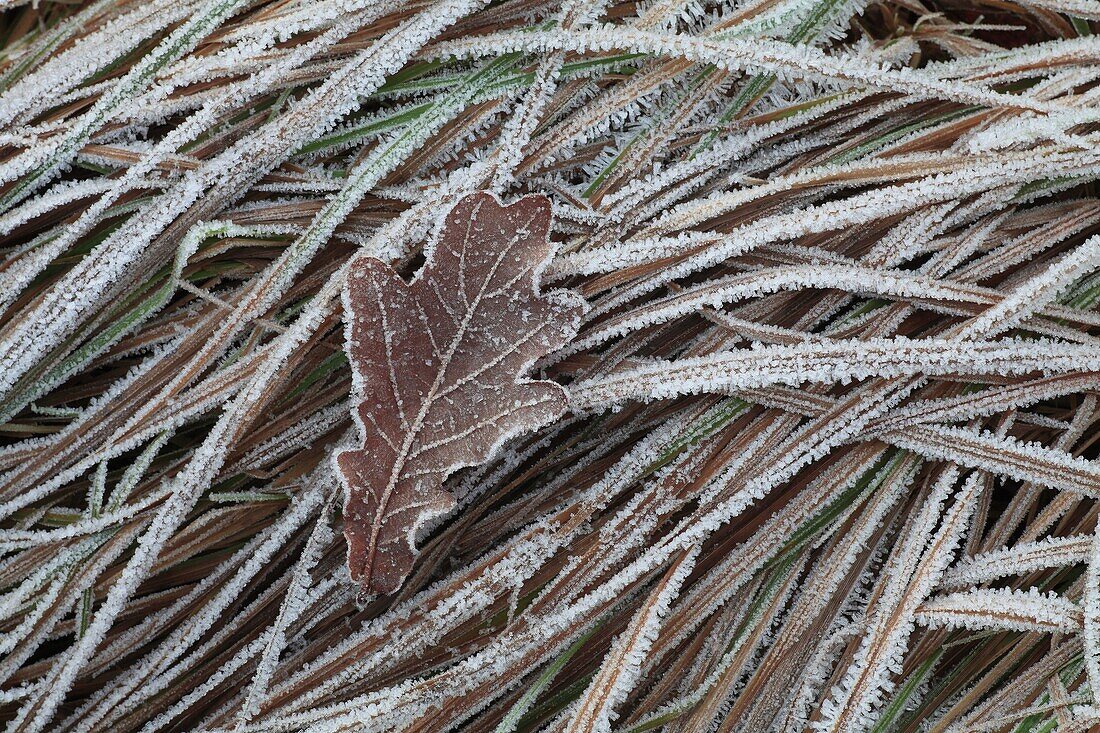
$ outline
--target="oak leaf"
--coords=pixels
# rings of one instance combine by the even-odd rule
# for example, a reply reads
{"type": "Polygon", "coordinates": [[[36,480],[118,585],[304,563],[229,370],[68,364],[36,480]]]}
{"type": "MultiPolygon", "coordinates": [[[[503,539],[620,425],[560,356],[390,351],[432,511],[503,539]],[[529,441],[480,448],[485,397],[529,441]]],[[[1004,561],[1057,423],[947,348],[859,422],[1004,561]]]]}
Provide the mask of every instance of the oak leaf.
{"type": "Polygon", "coordinates": [[[344,525],[350,574],[366,591],[387,594],[399,588],[417,555],[415,540],[419,527],[454,508],[455,498],[442,485],[454,470],[484,462],[510,437],[539,428],[559,417],[567,408],[566,391],[556,383],[523,377],[537,359],[565,344],[576,332],[585,301],[567,290],[539,293],[539,277],[552,252],[548,234],[552,212],[547,197],[530,194],[505,207],[492,194],[478,193],[462,198],[447,215],[441,233],[421,270],[410,284],[385,263],[366,257],[353,262],[344,292],[346,346],[353,371],[354,411],[363,447],[338,451],[334,460],[345,489],[344,525]]]}

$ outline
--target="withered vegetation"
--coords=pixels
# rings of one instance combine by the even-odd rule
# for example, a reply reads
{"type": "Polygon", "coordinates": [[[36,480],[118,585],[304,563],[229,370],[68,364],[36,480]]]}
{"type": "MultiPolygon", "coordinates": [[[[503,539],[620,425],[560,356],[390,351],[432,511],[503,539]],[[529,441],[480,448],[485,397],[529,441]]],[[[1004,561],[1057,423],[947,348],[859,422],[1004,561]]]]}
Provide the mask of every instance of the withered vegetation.
{"type": "Polygon", "coordinates": [[[1100,4],[1095,0],[101,0],[1,0],[0,122],[0,716],[9,731],[344,731],[839,732],[1090,731],[1100,726],[1100,576],[1098,436],[1100,375],[1100,4]],[[446,213],[478,191],[512,204],[530,193],[550,200],[552,256],[539,276],[545,293],[569,290],[588,301],[574,338],[549,339],[526,375],[569,406],[528,421],[487,459],[476,445],[437,477],[447,498],[422,522],[402,577],[363,587],[349,576],[344,493],[333,455],[363,446],[344,330],[347,277],[369,257],[414,284],[446,213]]]}

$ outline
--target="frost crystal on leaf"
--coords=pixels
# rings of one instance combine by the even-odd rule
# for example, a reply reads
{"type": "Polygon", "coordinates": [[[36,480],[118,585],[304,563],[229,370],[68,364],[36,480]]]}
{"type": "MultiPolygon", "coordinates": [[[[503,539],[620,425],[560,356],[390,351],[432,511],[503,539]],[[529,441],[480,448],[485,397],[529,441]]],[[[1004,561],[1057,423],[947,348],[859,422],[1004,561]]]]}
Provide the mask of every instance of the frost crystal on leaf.
{"type": "Polygon", "coordinates": [[[453,509],[455,499],[441,485],[454,470],[486,461],[508,437],[535,430],[560,416],[568,406],[564,388],[552,382],[525,378],[534,361],[567,342],[574,334],[585,305],[569,291],[539,292],[539,275],[552,251],[548,236],[551,214],[548,198],[529,195],[506,207],[492,194],[479,193],[463,198],[449,213],[422,269],[410,284],[381,260],[364,257],[352,263],[343,297],[346,316],[346,343],[354,377],[354,413],[363,446],[338,452],[334,459],[345,488],[344,521],[350,575],[372,593],[392,593],[399,587],[415,558],[416,531],[422,524],[453,509]]]}

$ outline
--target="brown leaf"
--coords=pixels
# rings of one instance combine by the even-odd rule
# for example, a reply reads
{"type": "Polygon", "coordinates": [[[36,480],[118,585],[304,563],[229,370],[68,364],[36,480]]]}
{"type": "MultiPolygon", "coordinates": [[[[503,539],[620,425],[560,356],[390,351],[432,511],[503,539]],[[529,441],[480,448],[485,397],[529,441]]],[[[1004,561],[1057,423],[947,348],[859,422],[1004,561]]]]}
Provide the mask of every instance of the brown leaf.
{"type": "Polygon", "coordinates": [[[487,192],[466,196],[448,213],[440,238],[416,278],[408,284],[391,268],[377,259],[363,258],[353,263],[344,293],[348,355],[354,370],[355,415],[363,441],[362,449],[338,451],[335,461],[346,492],[344,517],[350,575],[370,592],[391,593],[399,587],[416,557],[415,540],[418,527],[453,508],[455,500],[441,485],[453,470],[485,461],[509,437],[538,428],[559,417],[567,407],[566,391],[554,382],[524,379],[524,375],[535,360],[566,343],[576,332],[585,302],[566,290],[538,293],[539,273],[550,257],[550,202],[545,196],[527,196],[506,207],[487,192]]]}

